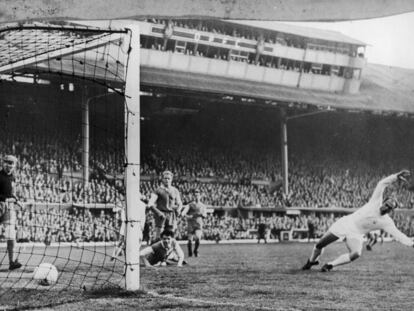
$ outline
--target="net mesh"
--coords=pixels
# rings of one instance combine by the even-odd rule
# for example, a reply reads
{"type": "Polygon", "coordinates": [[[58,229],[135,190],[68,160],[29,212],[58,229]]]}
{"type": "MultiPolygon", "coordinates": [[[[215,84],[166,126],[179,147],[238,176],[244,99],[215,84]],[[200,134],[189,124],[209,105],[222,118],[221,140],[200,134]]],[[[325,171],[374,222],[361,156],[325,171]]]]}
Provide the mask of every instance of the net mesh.
{"type": "MultiPolygon", "coordinates": [[[[125,160],[124,143],[126,134],[124,128],[125,83],[124,66],[128,58],[130,33],[124,30],[99,29],[70,24],[46,24],[37,23],[29,25],[9,25],[0,29],[0,157],[10,154],[16,156],[18,160],[13,176],[13,195],[18,202],[2,202],[0,229],[0,306],[19,305],[23,301],[32,307],[50,301],[43,293],[61,291],[60,298],[70,300],[74,297],[63,293],[87,290],[118,289],[124,286],[124,262],[121,228],[125,221],[123,216],[125,191],[123,173],[125,160]],[[59,274],[57,281],[49,280],[48,284],[34,278],[34,271],[42,262],[55,265],[59,274]],[[13,269],[13,263],[21,263],[21,268],[13,269]],[[32,298],[22,299],[26,294],[32,298]]],[[[0,189],[0,197],[7,192],[3,183],[0,189]]]]}

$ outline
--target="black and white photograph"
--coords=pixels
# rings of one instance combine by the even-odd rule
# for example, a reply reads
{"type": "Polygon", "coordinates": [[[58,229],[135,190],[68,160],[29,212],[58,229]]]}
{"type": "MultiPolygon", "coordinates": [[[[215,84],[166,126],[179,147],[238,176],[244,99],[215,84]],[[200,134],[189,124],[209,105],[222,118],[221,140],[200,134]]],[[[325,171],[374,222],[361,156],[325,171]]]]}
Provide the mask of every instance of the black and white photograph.
{"type": "Polygon", "coordinates": [[[221,310],[225,311],[414,310],[414,2],[407,0],[135,0],[0,0],[0,310],[88,310],[221,310]]]}

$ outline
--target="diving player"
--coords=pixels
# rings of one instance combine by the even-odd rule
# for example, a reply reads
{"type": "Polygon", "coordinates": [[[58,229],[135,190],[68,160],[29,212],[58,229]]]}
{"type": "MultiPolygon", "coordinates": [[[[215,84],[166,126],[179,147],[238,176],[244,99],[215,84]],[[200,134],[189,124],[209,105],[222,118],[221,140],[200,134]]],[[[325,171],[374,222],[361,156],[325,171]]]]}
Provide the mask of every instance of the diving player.
{"type": "Polygon", "coordinates": [[[369,201],[363,206],[352,214],[343,217],[338,220],[332,225],[315,246],[309,259],[302,269],[307,270],[313,266],[319,264],[318,259],[324,248],[340,238],[344,240],[348,248],[349,252],[341,255],[334,260],[327,263],[322,267],[321,272],[331,271],[334,267],[352,262],[361,256],[362,252],[364,235],[371,231],[381,229],[393,236],[396,241],[408,246],[413,247],[413,241],[395,227],[394,222],[388,214],[395,209],[398,205],[397,201],[392,198],[383,198],[384,189],[395,182],[407,182],[406,178],[410,176],[410,171],[404,170],[400,172],[389,176],[379,181],[369,201]]]}

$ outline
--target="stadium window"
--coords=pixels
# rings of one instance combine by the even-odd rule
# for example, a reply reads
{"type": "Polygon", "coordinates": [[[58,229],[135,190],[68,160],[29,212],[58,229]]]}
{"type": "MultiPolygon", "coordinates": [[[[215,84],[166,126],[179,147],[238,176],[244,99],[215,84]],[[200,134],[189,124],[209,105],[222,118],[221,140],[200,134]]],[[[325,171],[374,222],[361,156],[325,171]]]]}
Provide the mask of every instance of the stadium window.
{"type": "Polygon", "coordinates": [[[186,47],[186,51],[187,53],[185,54],[195,55],[196,53],[196,45],[195,43],[187,42],[186,47]]]}
{"type": "Polygon", "coordinates": [[[311,69],[311,63],[307,62],[304,62],[303,65],[302,70],[304,71],[302,72],[309,73],[311,69]]]}
{"type": "Polygon", "coordinates": [[[140,44],[142,48],[148,48],[147,41],[148,43],[148,37],[143,35],[141,35],[140,38],[140,44]]]}
{"type": "Polygon", "coordinates": [[[338,66],[331,66],[331,74],[334,75],[339,76],[340,67],[338,66]]]}
{"type": "Polygon", "coordinates": [[[241,51],[235,50],[230,50],[229,57],[230,60],[239,61],[247,61],[249,53],[241,51]]]}
{"type": "Polygon", "coordinates": [[[218,48],[213,46],[209,46],[207,49],[206,57],[207,56],[209,58],[217,58],[218,52],[218,48]]]}
{"type": "Polygon", "coordinates": [[[175,51],[175,46],[176,42],[175,40],[167,39],[163,39],[167,41],[165,42],[164,40],[163,45],[163,50],[168,51],[175,51]]]}
{"type": "Polygon", "coordinates": [[[311,70],[312,73],[316,74],[320,74],[322,70],[322,64],[316,63],[312,63],[311,70]]]}
{"type": "Polygon", "coordinates": [[[203,56],[207,56],[208,55],[209,47],[209,46],[201,44],[198,44],[197,50],[199,54],[199,55],[203,56]]]}
{"type": "Polygon", "coordinates": [[[357,54],[358,52],[358,57],[363,58],[364,58],[365,51],[365,47],[358,47],[357,54]]]}
{"type": "Polygon", "coordinates": [[[353,74],[353,72],[352,68],[345,68],[344,71],[344,78],[347,79],[351,79],[353,74]]]}
{"type": "Polygon", "coordinates": [[[145,47],[153,49],[157,49],[157,47],[160,43],[161,45],[162,40],[158,38],[151,37],[147,37],[147,40],[144,46],[145,47]]]}
{"type": "Polygon", "coordinates": [[[322,65],[322,69],[321,71],[323,75],[330,75],[331,67],[330,65],[324,64],[322,65]]]}

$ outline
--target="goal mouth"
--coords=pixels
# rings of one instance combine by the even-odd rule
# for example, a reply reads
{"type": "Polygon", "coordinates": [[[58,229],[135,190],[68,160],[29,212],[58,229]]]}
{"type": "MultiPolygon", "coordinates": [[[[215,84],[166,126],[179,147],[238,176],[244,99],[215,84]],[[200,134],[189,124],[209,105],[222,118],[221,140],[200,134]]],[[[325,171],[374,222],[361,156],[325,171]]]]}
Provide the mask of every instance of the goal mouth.
{"type": "Polygon", "coordinates": [[[129,109],[138,106],[129,100],[134,97],[139,103],[139,67],[132,71],[127,70],[132,58],[138,58],[131,51],[132,29],[99,28],[64,22],[47,24],[38,22],[29,24],[9,24],[0,28],[0,96],[5,99],[0,103],[0,146],[0,165],[5,154],[15,155],[18,159],[14,187],[19,204],[7,205],[10,223],[0,223],[0,245],[5,255],[10,245],[6,240],[15,240],[11,258],[6,255],[1,259],[0,280],[0,306],[19,301],[10,297],[24,291],[66,291],[101,290],[125,288],[126,268],[137,264],[124,256],[129,252],[122,249],[114,256],[116,246],[127,232],[120,232],[122,226],[138,222],[133,214],[125,212],[129,191],[124,177],[129,164],[138,164],[136,148],[128,139],[140,137],[135,132],[139,131],[139,122],[131,126],[130,117],[139,118],[139,114],[131,113],[129,109]],[[49,263],[57,268],[57,281],[44,287],[32,277],[34,269],[43,263],[49,263]],[[128,77],[129,71],[135,76],[128,87],[128,77]],[[136,149],[134,153],[128,153],[127,147],[136,149]],[[126,215],[125,219],[120,216],[120,208],[126,215]]]}
{"type": "MultiPolygon", "coordinates": [[[[125,83],[124,74],[124,66],[128,51],[121,51],[125,36],[129,33],[127,29],[105,29],[68,23],[53,24],[35,23],[22,25],[14,23],[0,27],[0,73],[4,80],[8,74],[12,77],[28,73],[53,73],[87,79],[96,83],[105,84],[109,87],[113,84],[117,85],[125,83]]],[[[115,86],[111,88],[116,90],[115,86]]]]}

